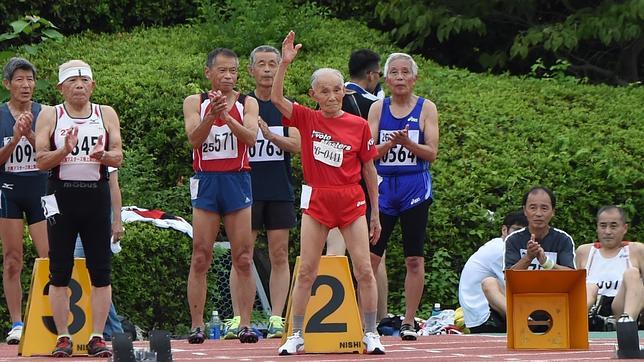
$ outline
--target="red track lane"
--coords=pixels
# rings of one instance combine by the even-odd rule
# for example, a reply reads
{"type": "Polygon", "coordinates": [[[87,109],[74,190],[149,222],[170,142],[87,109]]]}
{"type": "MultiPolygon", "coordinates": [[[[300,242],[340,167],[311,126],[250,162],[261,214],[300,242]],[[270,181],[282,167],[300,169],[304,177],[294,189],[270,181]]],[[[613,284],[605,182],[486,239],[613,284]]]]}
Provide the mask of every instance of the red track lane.
{"type": "MultiPolygon", "coordinates": [[[[439,336],[420,337],[416,342],[403,342],[397,337],[383,337],[382,341],[386,348],[386,355],[331,354],[307,354],[292,356],[277,356],[277,350],[281,340],[261,340],[256,344],[242,344],[235,340],[229,341],[208,341],[200,345],[192,345],[183,340],[172,341],[173,361],[251,361],[256,362],[283,361],[387,361],[399,360],[419,361],[424,360],[449,361],[586,361],[615,359],[615,349],[616,341],[612,339],[591,339],[589,350],[567,350],[563,351],[545,350],[507,350],[505,336],[458,335],[437,335],[439,336]]],[[[43,357],[17,357],[18,347],[0,344],[0,362],[33,360],[40,361],[61,361],[57,359],[43,357]]],[[[99,358],[73,357],[70,362],[100,361],[99,358]]],[[[135,348],[148,348],[148,342],[134,342],[135,348]]],[[[644,341],[641,337],[640,344],[644,341]]]]}

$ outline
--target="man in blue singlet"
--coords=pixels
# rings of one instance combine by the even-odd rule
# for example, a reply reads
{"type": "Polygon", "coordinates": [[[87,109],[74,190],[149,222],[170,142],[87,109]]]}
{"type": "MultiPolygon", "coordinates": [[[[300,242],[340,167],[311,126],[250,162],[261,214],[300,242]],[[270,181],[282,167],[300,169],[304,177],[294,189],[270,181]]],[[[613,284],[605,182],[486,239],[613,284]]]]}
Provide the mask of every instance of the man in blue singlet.
{"type": "Polygon", "coordinates": [[[26,218],[30,234],[39,257],[47,257],[48,250],[47,229],[39,198],[46,194],[47,174],[37,169],[35,159],[35,122],[43,106],[31,100],[36,84],[36,68],[25,59],[16,57],[9,60],[3,70],[3,84],[10,94],[10,100],[0,107],[0,203],[0,237],[2,241],[3,259],[3,287],[12,324],[12,328],[5,339],[8,344],[18,344],[21,338],[23,325],[21,314],[22,292],[20,277],[23,265],[23,248],[24,216],[26,218]]]}
{"type": "Polygon", "coordinates": [[[379,156],[375,163],[379,175],[382,179],[379,185],[379,203],[382,232],[377,243],[371,246],[372,269],[377,270],[396,222],[400,216],[406,267],[405,291],[406,309],[400,332],[402,340],[417,340],[417,332],[414,326],[414,318],[423,293],[424,279],[424,243],[429,207],[432,202],[432,179],[429,169],[430,163],[436,159],[439,139],[438,114],[434,103],[413,93],[418,71],[418,67],[412,57],[403,53],[392,53],[385,62],[384,72],[386,83],[391,93],[391,97],[378,101],[371,106],[368,119],[372,134],[376,142],[379,156]]]}

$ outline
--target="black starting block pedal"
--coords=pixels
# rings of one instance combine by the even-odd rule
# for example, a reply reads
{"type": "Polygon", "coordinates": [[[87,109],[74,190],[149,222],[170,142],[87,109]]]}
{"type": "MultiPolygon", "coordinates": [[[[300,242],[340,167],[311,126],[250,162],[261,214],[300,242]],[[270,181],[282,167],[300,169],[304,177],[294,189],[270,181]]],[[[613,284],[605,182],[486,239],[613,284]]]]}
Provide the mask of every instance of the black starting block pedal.
{"type": "Polygon", "coordinates": [[[640,350],[637,322],[633,320],[627,314],[623,314],[618,320],[616,324],[617,340],[618,344],[616,353],[618,358],[623,359],[635,359],[644,358],[644,350],[640,350]]]}
{"type": "Polygon", "coordinates": [[[172,357],[170,335],[168,331],[152,331],[150,334],[150,350],[148,351],[133,348],[132,340],[130,335],[122,333],[118,333],[114,334],[112,342],[113,356],[107,361],[112,362],[172,362],[172,357]]]}
{"type": "Polygon", "coordinates": [[[169,332],[160,330],[150,332],[150,350],[156,352],[156,362],[173,362],[171,348],[170,336],[169,332]]]}
{"type": "Polygon", "coordinates": [[[113,355],[111,358],[112,361],[117,362],[136,362],[136,358],[134,353],[133,344],[131,338],[128,334],[122,333],[116,333],[113,335],[112,342],[113,355]]]}

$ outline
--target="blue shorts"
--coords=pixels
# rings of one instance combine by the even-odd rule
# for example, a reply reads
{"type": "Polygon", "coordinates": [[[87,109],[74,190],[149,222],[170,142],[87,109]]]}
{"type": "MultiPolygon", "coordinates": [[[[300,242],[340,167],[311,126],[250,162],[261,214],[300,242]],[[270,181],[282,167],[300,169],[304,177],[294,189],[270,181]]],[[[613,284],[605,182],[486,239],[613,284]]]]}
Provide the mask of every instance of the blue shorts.
{"type": "Polygon", "coordinates": [[[249,172],[197,172],[190,180],[190,185],[191,199],[193,208],[198,208],[214,212],[222,215],[248,207],[252,206],[251,178],[249,172]]]}
{"type": "Polygon", "coordinates": [[[379,184],[379,209],[381,213],[393,216],[398,216],[402,212],[420,204],[425,201],[432,198],[432,180],[430,172],[422,172],[409,174],[382,176],[382,180],[379,184]]]}

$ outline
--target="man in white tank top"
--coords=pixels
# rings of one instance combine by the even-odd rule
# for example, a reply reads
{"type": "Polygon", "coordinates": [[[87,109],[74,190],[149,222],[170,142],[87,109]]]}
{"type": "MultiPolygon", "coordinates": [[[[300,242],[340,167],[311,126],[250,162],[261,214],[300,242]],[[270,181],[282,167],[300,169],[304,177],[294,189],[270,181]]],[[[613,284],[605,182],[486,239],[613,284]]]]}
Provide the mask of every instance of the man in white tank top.
{"type": "Polygon", "coordinates": [[[576,257],[576,265],[585,268],[587,272],[587,305],[589,310],[599,302],[606,305],[610,305],[614,316],[625,314],[636,321],[644,308],[644,283],[642,279],[644,272],[644,243],[623,241],[628,228],[624,210],[615,206],[605,206],[599,209],[597,216],[597,228],[598,242],[581,245],[577,250],[576,257]],[[598,301],[599,295],[603,301],[598,301]]]}
{"type": "Polygon", "coordinates": [[[68,323],[70,311],[70,298],[68,292],[73,264],[73,256],[76,237],[79,233],[83,241],[87,265],[92,286],[91,293],[92,332],[89,342],[74,341],[78,343],[87,343],[87,353],[91,356],[105,358],[113,355],[103,339],[103,330],[111,301],[111,252],[110,245],[111,229],[110,212],[111,206],[107,167],[120,167],[123,158],[119,119],[114,109],[110,106],[94,104],[90,100],[96,85],[90,66],[81,60],[72,60],[60,65],[58,88],[64,99],[63,103],[40,113],[36,127],[37,167],[41,170],[49,170],[48,195],[42,198],[43,208],[48,222],[50,277],[49,297],[56,330],[58,337],[52,357],[70,357],[73,352],[72,334],[76,332],[68,323]]]}

